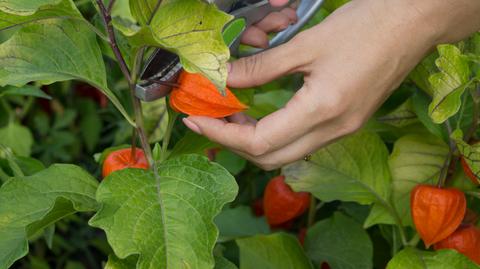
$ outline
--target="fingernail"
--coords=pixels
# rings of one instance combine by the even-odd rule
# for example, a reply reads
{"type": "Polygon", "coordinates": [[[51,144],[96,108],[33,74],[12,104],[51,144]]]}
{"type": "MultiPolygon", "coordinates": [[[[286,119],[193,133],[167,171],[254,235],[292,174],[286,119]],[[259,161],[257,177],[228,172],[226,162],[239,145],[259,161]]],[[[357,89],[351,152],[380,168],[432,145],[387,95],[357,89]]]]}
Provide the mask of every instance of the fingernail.
{"type": "Polygon", "coordinates": [[[193,122],[187,118],[183,118],[183,123],[190,129],[194,132],[200,135],[202,134],[200,128],[193,122]]]}
{"type": "Polygon", "coordinates": [[[228,62],[227,63],[227,70],[230,75],[232,68],[232,64],[228,62]]]}

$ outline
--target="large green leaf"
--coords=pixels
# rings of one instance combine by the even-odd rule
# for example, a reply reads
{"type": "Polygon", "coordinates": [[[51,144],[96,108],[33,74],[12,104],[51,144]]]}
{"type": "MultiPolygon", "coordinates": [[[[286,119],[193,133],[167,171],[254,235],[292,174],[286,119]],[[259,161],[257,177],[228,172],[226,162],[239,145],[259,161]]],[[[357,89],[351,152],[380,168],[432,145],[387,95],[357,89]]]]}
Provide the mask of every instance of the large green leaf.
{"type": "Polygon", "coordinates": [[[265,269],[311,269],[312,266],[301,247],[297,239],[290,235],[283,233],[276,233],[278,234],[266,235],[259,235],[252,237],[235,240],[240,248],[240,269],[256,269],[260,268],[265,269]]]}
{"type": "Polygon", "coordinates": [[[264,217],[259,218],[254,216],[251,211],[250,207],[244,206],[240,206],[235,208],[226,208],[215,218],[215,222],[220,232],[220,240],[224,241],[238,238],[243,237],[252,236],[258,234],[266,234],[270,233],[269,227],[264,217]]]}
{"type": "Polygon", "coordinates": [[[217,164],[209,162],[206,158],[196,155],[186,155],[166,161],[158,166],[159,184],[155,178],[153,172],[139,169],[130,169],[122,170],[112,174],[102,182],[97,192],[97,200],[102,204],[102,208],[90,221],[91,225],[105,230],[109,242],[118,257],[122,259],[134,254],[139,255],[137,268],[213,268],[214,262],[212,251],[218,235],[218,231],[213,222],[213,218],[219,213],[224,204],[234,199],[238,188],[234,178],[223,168],[217,164]]]}
{"type": "Polygon", "coordinates": [[[44,83],[76,79],[85,81],[103,91],[124,115],[129,120],[128,114],[124,109],[117,98],[107,86],[105,66],[95,35],[85,24],[69,20],[54,19],[44,21],[40,24],[27,25],[17,32],[8,40],[0,45],[0,86],[10,85],[21,86],[32,81],[40,81],[44,83]]]}
{"type": "Polygon", "coordinates": [[[4,0],[0,2],[0,11],[8,13],[26,16],[34,14],[40,7],[49,5],[53,5],[58,4],[61,0],[4,0]]]}
{"type": "Polygon", "coordinates": [[[438,45],[439,58],[435,62],[440,71],[439,73],[434,74],[429,77],[429,81],[432,88],[433,100],[429,107],[429,115],[435,123],[442,123],[450,117],[457,113],[461,105],[461,97],[466,89],[469,85],[470,77],[470,71],[468,59],[460,50],[460,49],[453,45],[438,45]]]}
{"type": "Polygon", "coordinates": [[[372,268],[373,252],[373,246],[368,234],[363,228],[361,224],[346,216],[337,212],[331,218],[320,221],[308,230],[305,242],[305,249],[309,258],[313,260],[317,268],[325,261],[333,268],[342,269],[367,269],[372,268]]]}
{"type": "Polygon", "coordinates": [[[231,20],[232,16],[222,12],[213,4],[209,4],[199,0],[165,0],[155,15],[150,26],[146,26],[132,38],[132,44],[139,46],[147,44],[154,46],[158,46],[173,52],[180,56],[181,62],[185,70],[195,73],[199,72],[206,76],[216,85],[219,90],[223,91],[226,85],[227,70],[226,63],[230,57],[229,50],[224,41],[222,35],[222,30],[226,23],[231,20]]]}
{"type": "Polygon", "coordinates": [[[136,263],[137,261],[135,257],[136,256],[131,256],[125,259],[120,259],[114,255],[109,255],[107,264],[105,265],[104,269],[130,269],[135,268],[136,263]]]}
{"type": "Polygon", "coordinates": [[[378,119],[381,121],[396,127],[401,128],[414,123],[418,122],[417,116],[414,110],[412,99],[413,98],[409,98],[402,104],[392,111],[378,119]]]}
{"type": "MultiPolygon", "coordinates": [[[[448,154],[448,146],[439,138],[432,135],[408,135],[396,140],[393,151],[389,158],[389,165],[393,182],[392,200],[399,215],[402,220],[403,225],[412,225],[412,221],[410,211],[410,192],[417,184],[428,183],[433,183],[433,180],[437,178],[448,154]]],[[[364,225],[368,227],[379,223],[390,224],[395,224],[394,220],[385,208],[378,206],[374,206],[369,216],[364,225]]]]}
{"type": "Polygon", "coordinates": [[[152,18],[153,12],[157,11],[161,2],[163,1],[159,0],[152,0],[134,1],[130,0],[129,3],[130,3],[130,7],[131,13],[136,20],[142,25],[147,25],[150,21],[152,18]]]}
{"type": "Polygon", "coordinates": [[[209,140],[204,136],[199,135],[191,131],[187,131],[184,137],[177,142],[168,157],[168,158],[172,158],[177,157],[183,154],[205,154],[205,150],[218,146],[209,140]]]}
{"type": "Polygon", "coordinates": [[[376,134],[369,132],[361,132],[345,138],[318,151],[312,156],[310,161],[300,161],[283,168],[283,173],[287,179],[287,183],[296,191],[302,191],[311,192],[314,196],[323,201],[330,201],[337,200],[357,202],[361,204],[370,204],[374,202],[381,202],[386,203],[390,193],[390,184],[391,180],[387,162],[388,156],[388,151],[385,145],[380,138],[376,134]]]}
{"type": "Polygon", "coordinates": [[[3,185],[0,190],[0,239],[0,268],[7,268],[16,260],[27,254],[28,250],[28,237],[33,235],[60,219],[78,211],[93,211],[98,207],[94,197],[98,183],[92,176],[79,167],[72,165],[54,165],[49,168],[31,176],[12,178],[3,185]]]}
{"type": "Polygon", "coordinates": [[[5,146],[11,149],[14,154],[21,156],[30,156],[31,150],[33,143],[33,136],[31,132],[28,128],[13,122],[0,129],[0,144],[5,146]]]}
{"type": "MultiPolygon", "coordinates": [[[[82,16],[71,0],[54,0],[46,1],[44,0],[45,4],[28,16],[24,16],[24,14],[10,13],[4,10],[0,12],[0,31],[13,27],[41,21],[42,20],[46,20],[54,18],[68,19],[83,20],[82,16]]],[[[17,0],[10,0],[5,2],[1,2],[0,5],[7,3],[19,2],[17,0]]]]}
{"type": "Polygon", "coordinates": [[[478,269],[480,267],[463,255],[453,250],[442,250],[435,252],[422,251],[411,248],[406,248],[397,254],[387,265],[387,269],[454,269],[478,269]]]}

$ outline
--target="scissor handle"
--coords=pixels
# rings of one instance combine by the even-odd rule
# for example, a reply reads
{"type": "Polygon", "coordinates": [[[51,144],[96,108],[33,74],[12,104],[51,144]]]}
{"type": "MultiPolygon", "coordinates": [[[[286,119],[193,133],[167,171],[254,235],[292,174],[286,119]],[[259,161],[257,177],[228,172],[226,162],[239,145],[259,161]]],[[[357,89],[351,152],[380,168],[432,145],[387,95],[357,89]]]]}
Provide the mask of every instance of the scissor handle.
{"type": "MultiPolygon", "coordinates": [[[[297,14],[298,20],[295,24],[291,25],[286,29],[282,31],[277,34],[270,40],[268,49],[278,46],[288,41],[296,35],[302,28],[315,14],[323,4],[325,0],[301,0],[299,5],[297,9],[297,14]]],[[[243,57],[255,54],[263,51],[267,49],[264,49],[253,48],[248,50],[240,52],[237,48],[237,56],[243,57]]]]}

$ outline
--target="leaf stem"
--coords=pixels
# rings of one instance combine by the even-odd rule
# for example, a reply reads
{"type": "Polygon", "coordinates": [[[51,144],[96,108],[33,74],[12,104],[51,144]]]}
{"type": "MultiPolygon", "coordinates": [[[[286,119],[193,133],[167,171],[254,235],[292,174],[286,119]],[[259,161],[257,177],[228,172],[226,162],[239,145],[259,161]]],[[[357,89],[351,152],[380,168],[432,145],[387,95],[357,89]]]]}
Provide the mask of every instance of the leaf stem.
{"type": "Polygon", "coordinates": [[[452,161],[453,156],[455,149],[455,142],[451,139],[452,129],[452,128],[448,119],[445,123],[446,128],[447,128],[449,143],[449,151],[441,170],[437,183],[437,188],[441,188],[445,185],[448,174],[449,168],[452,161]]]}
{"type": "Polygon", "coordinates": [[[111,0],[108,6],[107,10],[110,15],[111,13],[111,12],[115,3],[116,0],[111,0]]]}
{"type": "Polygon", "coordinates": [[[131,74],[124,58],[117,44],[115,33],[112,24],[111,25],[112,20],[111,16],[109,12],[104,5],[102,0],[96,0],[97,3],[100,9],[105,26],[106,31],[108,34],[109,39],[109,43],[116,58],[119,63],[120,68],[123,74],[130,84],[133,82],[131,76],[131,74]]]}

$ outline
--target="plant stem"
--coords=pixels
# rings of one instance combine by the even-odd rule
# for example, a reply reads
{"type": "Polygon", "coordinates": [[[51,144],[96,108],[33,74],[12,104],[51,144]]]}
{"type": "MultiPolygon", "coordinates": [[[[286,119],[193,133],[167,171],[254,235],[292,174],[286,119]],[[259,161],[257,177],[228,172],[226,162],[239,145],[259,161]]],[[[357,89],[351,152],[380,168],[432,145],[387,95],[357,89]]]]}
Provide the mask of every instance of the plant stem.
{"type": "Polygon", "coordinates": [[[104,5],[102,0],[96,0],[102,14],[102,16],[109,39],[109,43],[116,58],[119,63],[120,68],[123,74],[127,80],[130,84],[133,82],[131,76],[129,69],[119,48],[117,44],[114,30],[111,23],[112,19],[109,12],[104,5]]]}
{"type": "Polygon", "coordinates": [[[110,15],[111,13],[111,12],[115,3],[115,0],[111,0],[108,6],[107,10],[110,15]]]}
{"type": "Polygon", "coordinates": [[[131,146],[131,160],[135,160],[136,162],[136,152],[137,136],[137,132],[136,128],[134,128],[132,129],[131,146]]]}
{"type": "Polygon", "coordinates": [[[317,210],[316,206],[317,202],[316,198],[312,195],[311,194],[310,203],[308,214],[307,228],[308,228],[312,227],[315,221],[315,217],[317,210]]]}
{"type": "Polygon", "coordinates": [[[453,131],[449,121],[448,119],[445,123],[445,125],[447,129],[449,140],[449,151],[441,170],[437,183],[437,188],[442,188],[445,184],[447,178],[450,165],[452,161],[453,155],[455,151],[455,143],[450,137],[453,131]]]}
{"type": "Polygon", "coordinates": [[[414,247],[419,243],[420,239],[420,237],[418,233],[416,233],[408,243],[409,246],[414,247]]]}

